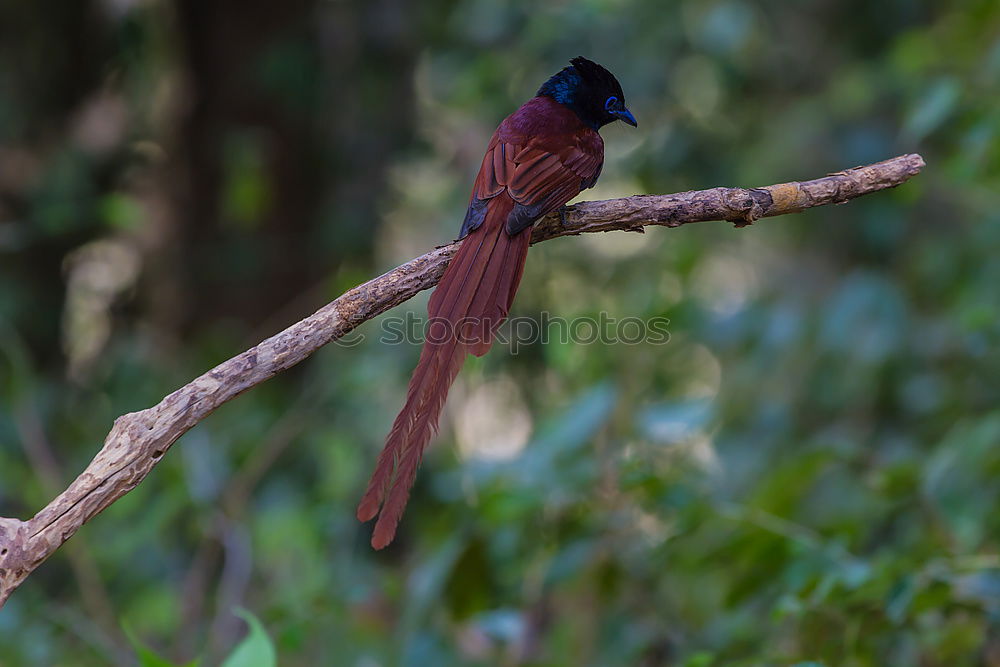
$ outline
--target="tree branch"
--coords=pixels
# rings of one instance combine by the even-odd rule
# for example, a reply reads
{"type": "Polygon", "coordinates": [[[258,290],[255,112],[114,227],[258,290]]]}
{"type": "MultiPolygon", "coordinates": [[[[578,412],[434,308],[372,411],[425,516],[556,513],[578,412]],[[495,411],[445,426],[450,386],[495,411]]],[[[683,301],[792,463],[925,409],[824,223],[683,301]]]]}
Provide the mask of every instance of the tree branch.
{"type": "MultiPolygon", "coordinates": [[[[85,523],[141,482],[178,438],[221,405],[275,375],[299,363],[322,346],[437,283],[458,245],[454,243],[437,248],[345,293],[310,316],[213,369],[170,394],[154,407],[118,417],[96,457],[71,485],[28,521],[0,517],[0,607],[23,580],[85,523]]],[[[726,220],[743,227],[760,218],[798,212],[811,207],[838,203],[902,184],[921,170],[925,161],[915,153],[870,165],[853,168],[810,181],[787,183],[752,189],[717,188],[666,195],[647,195],[583,203],[568,207],[563,218],[554,213],[541,220],[533,232],[532,243],[568,235],[613,230],[640,231],[647,225],[675,227],[694,222],[726,220]]]]}

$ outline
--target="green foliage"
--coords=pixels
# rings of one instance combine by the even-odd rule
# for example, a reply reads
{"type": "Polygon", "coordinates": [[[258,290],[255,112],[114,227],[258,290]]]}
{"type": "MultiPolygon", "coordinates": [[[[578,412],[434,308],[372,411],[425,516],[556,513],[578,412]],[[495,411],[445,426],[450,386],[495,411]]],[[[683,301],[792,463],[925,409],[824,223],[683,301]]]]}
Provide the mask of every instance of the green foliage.
{"type": "MultiPolygon", "coordinates": [[[[180,667],[175,663],[161,657],[148,647],[144,645],[129,634],[129,638],[136,652],[136,656],[140,667],[180,667]]],[[[199,661],[193,660],[182,667],[198,667],[199,661]]]]}
{"type": "MultiPolygon", "coordinates": [[[[469,361],[452,392],[440,436],[428,452],[395,545],[375,554],[353,511],[419,351],[379,340],[383,318],[223,408],[183,437],[143,483],[91,522],[28,580],[0,613],[0,665],[224,664],[342,665],[996,665],[1000,654],[1000,312],[1000,39],[1000,6],[994,0],[781,3],[774,0],[525,2],[251,3],[236,13],[214,0],[186,3],[81,1],[50,12],[39,3],[3,3],[0,46],[0,516],[29,517],[84,469],[117,415],[156,404],[166,393],[364,280],[455,235],[486,140],[497,123],[572,55],[587,54],[617,72],[640,127],[606,129],[607,164],[589,199],[806,178],[915,150],[927,158],[926,172],[899,189],[737,230],[721,224],[565,239],[533,247],[513,316],[667,318],[671,337],[666,345],[532,344],[469,361]]],[[[423,296],[383,317],[424,312],[423,296]]]]}
{"type": "Polygon", "coordinates": [[[235,647],[231,654],[223,662],[221,667],[274,667],[277,663],[274,645],[258,619],[251,613],[244,609],[238,609],[237,614],[246,621],[249,627],[249,635],[235,647]]]}
{"type": "MultiPolygon", "coordinates": [[[[232,651],[222,662],[222,667],[274,667],[277,663],[274,644],[257,618],[246,609],[237,609],[235,613],[247,623],[249,631],[246,637],[234,647],[232,651]]],[[[134,637],[131,632],[127,632],[130,641],[136,652],[140,667],[198,667],[200,660],[194,660],[182,666],[161,657],[155,652],[134,637]]]]}

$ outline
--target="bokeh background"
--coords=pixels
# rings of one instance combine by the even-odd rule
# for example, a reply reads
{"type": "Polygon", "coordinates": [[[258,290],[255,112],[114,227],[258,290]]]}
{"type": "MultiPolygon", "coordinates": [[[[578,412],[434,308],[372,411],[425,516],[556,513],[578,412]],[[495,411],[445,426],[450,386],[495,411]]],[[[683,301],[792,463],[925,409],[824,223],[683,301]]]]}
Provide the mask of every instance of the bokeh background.
{"type": "MultiPolygon", "coordinates": [[[[469,362],[451,394],[440,437],[427,455],[396,544],[376,554],[352,514],[420,350],[378,341],[379,322],[366,323],[357,346],[330,348],[226,406],[182,438],[143,484],[89,524],[26,582],[0,614],[0,665],[134,665],[131,636],[167,660],[218,662],[246,632],[233,608],[247,607],[263,622],[283,665],[874,665],[1000,665],[1000,297],[1000,5],[994,0],[628,1],[536,2],[349,0],[5,0],[0,6],[0,515],[28,518],[87,465],[117,415],[149,406],[191,378],[311,312],[353,285],[454,237],[482,151],[495,125],[574,55],[587,54],[618,74],[640,126],[606,128],[607,164],[593,198],[803,179],[916,150],[929,162],[925,172],[900,189],[738,230],[723,223],[556,240],[533,248],[513,315],[669,317],[669,345],[535,345],[469,362]]],[[[389,314],[424,313],[426,293],[389,314]]]]}

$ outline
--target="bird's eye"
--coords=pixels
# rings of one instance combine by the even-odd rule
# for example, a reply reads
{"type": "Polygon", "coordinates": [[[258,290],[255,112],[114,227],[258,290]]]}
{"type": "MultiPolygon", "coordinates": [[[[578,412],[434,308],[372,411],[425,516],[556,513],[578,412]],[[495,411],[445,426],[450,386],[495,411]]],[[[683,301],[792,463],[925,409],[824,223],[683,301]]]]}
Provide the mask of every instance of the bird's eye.
{"type": "Polygon", "coordinates": [[[616,96],[612,96],[606,99],[605,106],[605,110],[610,111],[618,107],[620,102],[616,96]]]}

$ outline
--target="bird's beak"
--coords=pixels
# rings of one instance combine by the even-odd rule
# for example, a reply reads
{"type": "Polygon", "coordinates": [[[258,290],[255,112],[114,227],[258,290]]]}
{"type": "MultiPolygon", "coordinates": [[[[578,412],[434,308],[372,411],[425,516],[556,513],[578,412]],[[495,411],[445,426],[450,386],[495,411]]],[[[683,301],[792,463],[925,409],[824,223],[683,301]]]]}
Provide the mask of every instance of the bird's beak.
{"type": "Polygon", "coordinates": [[[616,114],[620,120],[634,127],[637,127],[637,121],[631,112],[627,109],[623,109],[623,110],[616,112],[616,114]]]}

